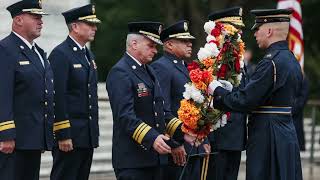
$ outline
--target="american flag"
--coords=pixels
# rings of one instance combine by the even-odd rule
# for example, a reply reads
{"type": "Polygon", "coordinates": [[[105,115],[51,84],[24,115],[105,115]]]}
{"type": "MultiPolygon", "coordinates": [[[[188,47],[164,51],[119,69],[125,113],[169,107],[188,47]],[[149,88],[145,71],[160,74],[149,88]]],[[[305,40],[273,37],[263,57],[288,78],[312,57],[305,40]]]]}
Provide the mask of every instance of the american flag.
{"type": "Polygon", "coordinates": [[[288,39],[289,45],[290,50],[294,53],[302,68],[304,64],[304,45],[303,38],[302,19],[301,0],[278,0],[277,8],[280,9],[292,9],[293,11],[292,15],[290,19],[290,23],[288,39]]]}

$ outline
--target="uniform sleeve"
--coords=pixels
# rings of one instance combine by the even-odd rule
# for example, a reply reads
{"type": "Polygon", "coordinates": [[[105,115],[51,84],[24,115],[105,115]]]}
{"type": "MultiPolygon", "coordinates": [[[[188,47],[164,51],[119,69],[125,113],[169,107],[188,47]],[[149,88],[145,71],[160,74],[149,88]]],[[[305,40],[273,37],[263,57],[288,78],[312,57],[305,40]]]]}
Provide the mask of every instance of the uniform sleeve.
{"type": "Polygon", "coordinates": [[[170,135],[170,137],[180,142],[183,141],[183,134],[181,130],[182,122],[182,121],[172,115],[171,110],[171,87],[172,81],[170,72],[168,72],[168,69],[162,66],[158,63],[154,63],[151,65],[155,71],[160,84],[162,95],[164,99],[164,110],[166,114],[165,118],[167,126],[166,127],[166,133],[170,135]]]}
{"type": "Polygon", "coordinates": [[[115,133],[124,133],[131,137],[134,141],[147,149],[151,149],[152,145],[159,134],[156,130],[147,124],[143,122],[143,120],[136,117],[134,106],[134,90],[135,92],[134,86],[130,80],[128,73],[123,69],[117,68],[113,68],[108,75],[106,85],[114,119],[114,123],[116,127],[116,131],[121,131],[115,133]]]}
{"type": "Polygon", "coordinates": [[[167,71],[169,70],[161,65],[162,64],[156,63],[151,64],[156,73],[157,78],[160,84],[162,95],[164,99],[164,104],[166,109],[170,110],[171,108],[171,82],[172,84],[171,73],[167,71]]]}
{"type": "Polygon", "coordinates": [[[297,97],[296,97],[292,112],[294,116],[298,114],[303,113],[303,110],[306,103],[307,103],[309,91],[309,86],[307,77],[304,77],[301,83],[301,88],[299,90],[297,97]]]}
{"type": "Polygon", "coordinates": [[[67,59],[63,53],[57,50],[53,50],[49,57],[49,61],[50,61],[54,76],[54,83],[55,95],[54,99],[55,103],[55,109],[54,130],[55,136],[57,140],[70,139],[71,137],[71,125],[69,120],[69,116],[67,110],[67,101],[66,103],[67,97],[66,98],[67,91],[67,87],[69,76],[69,64],[67,59]]]}
{"type": "Polygon", "coordinates": [[[260,62],[256,68],[256,70],[253,74],[246,86],[230,93],[219,86],[215,91],[214,107],[228,111],[250,112],[251,111],[261,104],[263,104],[271,94],[274,86],[273,80],[274,76],[274,67],[271,60],[265,59],[260,62]]]}
{"type": "Polygon", "coordinates": [[[12,140],[16,138],[15,122],[14,121],[13,116],[14,118],[13,107],[14,94],[15,72],[15,60],[9,57],[12,57],[5,53],[4,49],[0,47],[0,102],[0,141],[12,140]]]}

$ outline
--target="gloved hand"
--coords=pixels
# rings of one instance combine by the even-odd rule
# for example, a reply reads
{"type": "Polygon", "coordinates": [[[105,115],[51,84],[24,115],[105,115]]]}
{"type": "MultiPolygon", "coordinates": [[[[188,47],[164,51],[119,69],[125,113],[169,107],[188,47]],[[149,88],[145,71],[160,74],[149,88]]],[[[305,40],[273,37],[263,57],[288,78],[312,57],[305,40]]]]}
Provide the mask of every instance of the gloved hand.
{"type": "Polygon", "coordinates": [[[218,80],[222,85],[222,87],[230,92],[232,91],[233,87],[233,86],[229,81],[223,80],[218,80]]]}
{"type": "Polygon", "coordinates": [[[212,95],[213,95],[213,94],[215,90],[218,86],[223,87],[223,86],[219,81],[215,80],[214,80],[209,84],[208,89],[208,93],[212,95]]]}

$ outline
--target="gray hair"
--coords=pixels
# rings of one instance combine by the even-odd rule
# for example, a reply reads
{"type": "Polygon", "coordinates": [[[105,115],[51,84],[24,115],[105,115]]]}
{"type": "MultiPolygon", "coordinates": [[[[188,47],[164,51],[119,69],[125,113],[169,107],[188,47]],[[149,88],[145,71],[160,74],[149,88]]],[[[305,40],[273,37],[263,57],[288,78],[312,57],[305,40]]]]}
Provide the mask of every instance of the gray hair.
{"type": "Polygon", "coordinates": [[[129,50],[127,49],[131,46],[131,42],[135,40],[138,41],[139,41],[144,38],[144,36],[139,34],[129,34],[127,35],[126,44],[126,49],[129,50]]]}

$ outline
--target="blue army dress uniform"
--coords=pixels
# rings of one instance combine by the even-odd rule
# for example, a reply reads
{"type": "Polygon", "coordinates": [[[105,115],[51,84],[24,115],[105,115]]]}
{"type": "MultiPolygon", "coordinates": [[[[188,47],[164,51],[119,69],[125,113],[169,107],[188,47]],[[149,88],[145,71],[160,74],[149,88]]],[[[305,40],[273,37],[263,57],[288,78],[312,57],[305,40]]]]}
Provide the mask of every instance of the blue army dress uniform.
{"type": "MultiPolygon", "coordinates": [[[[55,115],[54,130],[56,138],[55,141],[55,147],[53,150],[53,166],[51,174],[51,180],[73,180],[88,179],[89,174],[92,161],[93,149],[99,146],[98,104],[97,87],[98,78],[97,75],[97,69],[93,54],[86,46],[82,47],[69,35],[66,40],[56,47],[49,56],[53,71],[55,80],[55,115]],[[64,152],[58,149],[58,140],[72,139],[73,149],[71,152],[64,152]]],[[[80,20],[87,23],[100,23],[100,19],[96,18],[94,5],[89,4],[78,8],[73,9],[63,13],[67,24],[80,20]]]]}
{"type": "MultiPolygon", "coordinates": [[[[241,160],[241,151],[245,150],[246,143],[247,137],[247,130],[246,126],[247,114],[238,112],[231,112],[231,116],[228,123],[223,127],[216,130],[209,134],[209,137],[212,150],[218,152],[217,154],[213,154],[210,158],[207,179],[214,180],[236,180],[238,177],[238,173],[241,160]]],[[[219,11],[211,13],[208,17],[209,20],[216,22],[228,23],[239,28],[243,27],[244,25],[242,21],[242,7],[233,7],[219,11]]],[[[241,74],[242,72],[242,78],[240,86],[236,88],[243,88],[247,82],[246,68],[243,68],[241,74]]]]}
{"type": "MultiPolygon", "coordinates": [[[[185,89],[184,85],[189,82],[191,82],[189,75],[189,71],[187,70],[186,63],[183,59],[177,57],[173,54],[164,51],[164,55],[150,65],[155,69],[157,74],[163,94],[165,100],[165,104],[166,108],[170,110],[174,116],[178,117],[177,113],[180,107],[180,102],[183,98],[183,93],[185,89]]],[[[187,21],[181,20],[164,29],[160,35],[161,41],[164,42],[170,39],[185,40],[191,40],[196,39],[189,33],[189,25],[187,21]]],[[[201,162],[198,156],[190,157],[190,161],[188,163],[186,171],[184,172],[183,179],[200,179],[200,172],[201,162]]],[[[179,178],[182,172],[183,166],[178,166],[174,164],[172,158],[169,158],[168,176],[168,180],[171,179],[175,180],[179,178]]],[[[187,143],[183,143],[187,154],[192,154],[203,153],[204,151],[203,147],[195,148],[191,153],[192,146],[187,143]]]]}
{"type": "MultiPolygon", "coordinates": [[[[295,100],[295,96],[299,90],[302,80],[302,75],[300,65],[288,48],[288,43],[285,41],[279,41],[270,45],[267,49],[264,58],[260,61],[248,83],[245,87],[230,93],[220,87],[216,88],[214,106],[220,109],[231,110],[243,112],[250,112],[248,127],[247,159],[246,166],[246,180],[301,180],[302,176],[299,149],[295,128],[292,121],[291,110],[295,100]]],[[[288,22],[292,10],[252,10],[251,12],[256,15],[256,23],[252,28],[258,28],[262,23],[283,22],[288,22]]]]}
{"type": "MultiPolygon", "coordinates": [[[[0,80],[2,84],[0,88],[0,141],[15,140],[15,151],[11,154],[6,154],[0,153],[0,172],[2,180],[24,179],[33,180],[39,179],[41,152],[47,150],[51,150],[53,143],[53,120],[54,116],[53,103],[54,90],[53,89],[53,74],[45,52],[35,43],[31,44],[18,33],[13,32],[0,41],[0,80]]],[[[22,13],[27,13],[39,15],[47,14],[42,11],[41,6],[38,1],[20,1],[7,8],[13,18],[22,13]]]]}
{"type": "MultiPolygon", "coordinates": [[[[125,176],[134,179],[138,178],[147,180],[161,178],[158,174],[152,174],[153,170],[163,165],[167,165],[167,155],[161,155],[153,149],[153,143],[158,135],[168,133],[176,139],[181,139],[182,135],[179,130],[182,123],[169,112],[164,109],[164,100],[159,83],[156,77],[156,74],[151,66],[145,65],[140,66],[129,53],[125,53],[118,63],[113,66],[108,75],[106,82],[107,89],[113,114],[113,131],[112,162],[117,178],[122,179],[122,174],[123,170],[127,170],[125,176]],[[143,176],[136,173],[135,169],[139,169],[139,172],[143,171],[143,176]]],[[[129,29],[129,33],[133,33],[142,35],[160,44],[159,35],[162,24],[154,22],[134,22],[128,24],[129,29]]]]}

